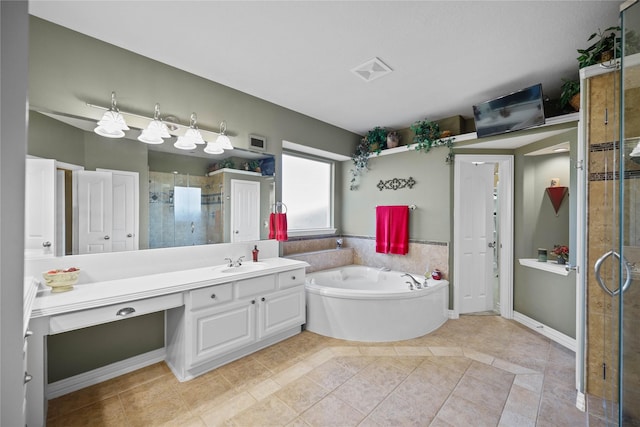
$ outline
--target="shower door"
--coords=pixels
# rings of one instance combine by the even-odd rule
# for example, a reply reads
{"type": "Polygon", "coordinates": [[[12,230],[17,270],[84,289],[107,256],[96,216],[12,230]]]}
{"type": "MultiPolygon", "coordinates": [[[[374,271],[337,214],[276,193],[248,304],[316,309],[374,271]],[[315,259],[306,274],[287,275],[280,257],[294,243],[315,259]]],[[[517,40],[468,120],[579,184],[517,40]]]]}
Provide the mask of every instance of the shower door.
{"type": "Polygon", "coordinates": [[[620,135],[625,135],[621,142],[619,213],[619,250],[622,262],[619,267],[617,288],[619,292],[616,302],[619,315],[617,352],[619,356],[618,365],[618,424],[624,426],[640,426],[640,283],[640,203],[640,44],[638,40],[640,33],[640,4],[633,2],[626,2],[621,13],[622,43],[620,109],[621,113],[620,135]]]}

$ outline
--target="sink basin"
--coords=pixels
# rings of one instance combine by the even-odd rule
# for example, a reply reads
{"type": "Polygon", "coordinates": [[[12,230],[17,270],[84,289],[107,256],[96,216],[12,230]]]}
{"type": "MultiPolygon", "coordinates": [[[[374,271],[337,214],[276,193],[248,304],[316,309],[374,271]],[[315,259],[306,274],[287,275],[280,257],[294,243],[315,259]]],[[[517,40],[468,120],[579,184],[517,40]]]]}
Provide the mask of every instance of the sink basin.
{"type": "Polygon", "coordinates": [[[222,273],[243,273],[257,271],[264,269],[267,265],[266,263],[258,262],[248,262],[236,267],[232,267],[224,266],[218,270],[222,273]]]}

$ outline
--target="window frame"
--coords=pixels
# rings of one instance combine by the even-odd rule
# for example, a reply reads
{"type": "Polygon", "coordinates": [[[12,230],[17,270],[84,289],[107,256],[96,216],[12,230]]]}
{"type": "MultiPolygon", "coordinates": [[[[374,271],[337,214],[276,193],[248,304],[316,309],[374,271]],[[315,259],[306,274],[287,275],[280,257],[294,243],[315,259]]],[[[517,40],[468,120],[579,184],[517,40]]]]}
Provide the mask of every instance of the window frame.
{"type": "MultiPolygon", "coordinates": [[[[330,180],[329,184],[329,227],[313,228],[305,228],[297,229],[289,228],[287,236],[291,237],[316,236],[321,235],[336,234],[337,230],[334,223],[335,213],[335,173],[336,165],[334,160],[317,156],[310,155],[292,150],[283,150],[282,154],[283,158],[282,163],[283,167],[282,180],[281,180],[283,189],[284,191],[284,178],[285,174],[284,169],[284,156],[296,157],[316,162],[328,164],[330,168],[329,175],[330,180]]],[[[286,203],[283,196],[283,202],[286,203]]]]}

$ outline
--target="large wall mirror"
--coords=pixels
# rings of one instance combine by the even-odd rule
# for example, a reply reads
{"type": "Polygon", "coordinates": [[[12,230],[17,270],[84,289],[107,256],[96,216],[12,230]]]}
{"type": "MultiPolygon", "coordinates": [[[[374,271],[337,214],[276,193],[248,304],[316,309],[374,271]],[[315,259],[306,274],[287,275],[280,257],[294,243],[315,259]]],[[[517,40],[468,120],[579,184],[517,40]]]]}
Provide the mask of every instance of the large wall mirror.
{"type": "Polygon", "coordinates": [[[26,257],[56,256],[222,243],[264,239],[268,237],[268,218],[275,200],[275,160],[273,155],[234,148],[218,155],[204,154],[202,145],[190,151],[174,148],[175,136],[158,145],[137,141],[140,129],[133,129],[120,139],[106,138],[95,133],[96,121],[59,112],[31,110],[29,116],[29,134],[27,168],[26,219],[26,257]]]}

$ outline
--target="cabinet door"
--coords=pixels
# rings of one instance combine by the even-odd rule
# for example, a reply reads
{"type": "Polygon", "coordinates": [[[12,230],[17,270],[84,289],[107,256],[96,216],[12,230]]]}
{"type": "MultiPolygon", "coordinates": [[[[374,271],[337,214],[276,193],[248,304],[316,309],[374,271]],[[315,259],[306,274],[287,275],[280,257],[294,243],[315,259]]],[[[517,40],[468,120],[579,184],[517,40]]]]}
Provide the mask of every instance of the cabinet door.
{"type": "Polygon", "coordinates": [[[192,324],[190,328],[191,334],[191,354],[187,357],[189,365],[193,366],[211,359],[228,353],[255,342],[256,338],[255,300],[249,300],[195,312],[191,313],[192,324]]]}
{"type": "Polygon", "coordinates": [[[277,333],[305,323],[306,313],[304,286],[297,287],[267,295],[259,299],[259,317],[258,340],[277,333]]]}

